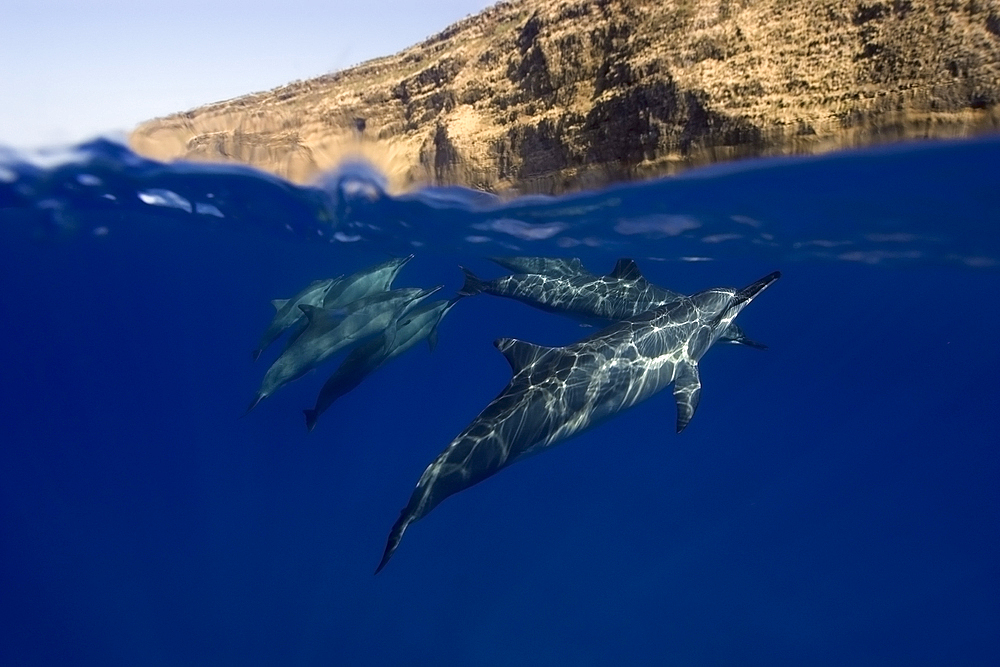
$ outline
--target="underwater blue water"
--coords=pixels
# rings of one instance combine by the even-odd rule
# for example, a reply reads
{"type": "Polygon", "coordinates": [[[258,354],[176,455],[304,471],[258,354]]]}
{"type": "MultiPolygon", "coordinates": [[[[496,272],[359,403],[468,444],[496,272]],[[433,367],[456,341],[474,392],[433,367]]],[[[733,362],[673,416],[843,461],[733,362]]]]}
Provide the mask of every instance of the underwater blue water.
{"type": "Polygon", "coordinates": [[[698,170],[673,178],[570,195],[506,200],[454,187],[385,195],[379,175],[355,164],[305,189],[242,167],[154,163],[103,140],[52,155],[0,153],[0,382],[0,664],[7,665],[986,665],[1000,664],[1000,199],[1000,138],[911,144],[807,158],[748,161],[698,170]],[[486,259],[494,255],[579,256],[597,274],[630,256],[655,283],[686,293],[717,285],[741,287],[776,269],[784,276],[739,316],[741,326],[770,350],[717,345],[701,360],[702,402],[687,431],[674,433],[675,407],[669,391],[449,499],[409,530],[386,570],[373,577],[389,529],[425,466],[506,385],[510,370],[491,342],[502,335],[562,346],[595,331],[513,301],[482,295],[462,300],[443,322],[435,352],[420,344],[336,402],[309,434],[301,417],[335,362],[286,387],[241,419],[276,349],[254,364],[249,355],[272,314],[270,299],[289,297],[311,280],[336,276],[412,251],[395,285],[461,287],[460,263],[489,278],[505,273],[486,259]]]}

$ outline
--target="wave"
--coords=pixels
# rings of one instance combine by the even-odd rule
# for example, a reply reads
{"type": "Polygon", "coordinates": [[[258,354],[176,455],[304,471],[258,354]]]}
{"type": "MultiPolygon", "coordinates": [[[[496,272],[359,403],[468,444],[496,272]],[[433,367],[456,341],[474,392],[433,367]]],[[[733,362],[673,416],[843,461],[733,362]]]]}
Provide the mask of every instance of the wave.
{"type": "Polygon", "coordinates": [[[911,143],[818,156],[746,160],[693,170],[677,176],[554,197],[528,196],[512,199],[461,187],[424,187],[397,196],[387,193],[384,177],[367,163],[349,163],[304,187],[244,165],[183,162],[161,163],[139,156],[121,144],[102,139],[54,152],[24,153],[0,149],[0,209],[43,235],[108,234],[142,216],[164,216],[206,225],[252,228],[312,242],[371,245],[394,253],[412,250],[487,255],[518,253],[589,256],[623,255],[666,261],[708,261],[737,258],[790,261],[832,261],[868,264],[952,264],[979,270],[1000,267],[1000,201],[995,195],[995,167],[1000,157],[1000,138],[911,143]]]}

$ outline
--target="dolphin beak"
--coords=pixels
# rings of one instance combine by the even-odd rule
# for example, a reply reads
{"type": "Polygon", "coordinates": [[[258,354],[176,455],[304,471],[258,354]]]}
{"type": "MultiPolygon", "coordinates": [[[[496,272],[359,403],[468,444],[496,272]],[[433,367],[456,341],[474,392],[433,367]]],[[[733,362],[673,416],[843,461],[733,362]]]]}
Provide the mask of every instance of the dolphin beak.
{"type": "Polygon", "coordinates": [[[734,296],[730,308],[740,308],[746,305],[773,283],[781,277],[780,271],[775,271],[760,279],[737,292],[734,296]]]}

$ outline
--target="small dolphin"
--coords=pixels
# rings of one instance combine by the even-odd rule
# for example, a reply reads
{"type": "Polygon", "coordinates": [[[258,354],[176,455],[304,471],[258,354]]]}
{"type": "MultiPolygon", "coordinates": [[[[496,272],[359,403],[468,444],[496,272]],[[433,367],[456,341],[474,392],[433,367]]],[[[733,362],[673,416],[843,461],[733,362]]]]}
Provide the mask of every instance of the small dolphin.
{"type": "Polygon", "coordinates": [[[442,300],[418,306],[411,310],[397,326],[394,341],[390,341],[386,334],[374,338],[358,346],[349,354],[321,388],[314,408],[304,410],[307,429],[312,431],[319,416],[338,399],[358,386],[366,377],[388,361],[407,351],[426,337],[432,351],[436,347],[438,326],[460,297],[449,300],[442,300]]]}
{"type": "Polygon", "coordinates": [[[271,302],[276,311],[271,322],[262,336],[257,348],[252,352],[253,360],[257,360],[262,352],[287,329],[303,318],[299,305],[318,305],[322,303],[333,283],[341,278],[314,281],[290,299],[276,299],[271,302]]]}
{"type": "MultiPolygon", "coordinates": [[[[361,270],[348,276],[335,279],[322,302],[323,308],[330,310],[340,309],[368,296],[389,290],[393,282],[402,268],[415,255],[411,254],[403,258],[393,259],[361,270]]],[[[292,327],[285,346],[286,351],[295,341],[308,325],[304,317],[296,321],[292,327]]]]}
{"type": "Polygon", "coordinates": [[[490,260],[512,271],[516,274],[537,274],[558,277],[574,277],[587,276],[597,278],[585,269],[580,258],[558,258],[518,256],[510,257],[491,257],[490,260]]]}
{"type": "Polygon", "coordinates": [[[322,306],[328,309],[336,309],[373,294],[389,290],[393,281],[406,263],[415,256],[411,254],[402,258],[395,258],[362,270],[336,281],[327,293],[322,306]]]}
{"type": "Polygon", "coordinates": [[[345,315],[313,306],[300,306],[309,324],[294,343],[283,352],[267,371],[256,396],[245,413],[249,413],[262,399],[268,397],[284,385],[301,377],[341,349],[383,331],[389,340],[394,339],[398,318],[406,313],[424,299],[440,289],[440,285],[432,289],[404,288],[371,295],[350,304],[345,315]]]}
{"type": "Polygon", "coordinates": [[[718,287],[681,298],[652,311],[615,324],[567,347],[544,347],[512,339],[499,339],[495,344],[509,362],[514,376],[501,393],[479,414],[423,472],[410,499],[391,530],[377,574],[391,558],[408,526],[426,515],[447,497],[470,487],[519,460],[542,451],[658,393],[672,383],[677,409],[677,432],[683,431],[698,407],[701,388],[698,361],[745,306],[781,276],[776,271],[741,290],[718,287]]]}
{"type": "MultiPolygon", "coordinates": [[[[492,295],[511,298],[543,310],[567,316],[586,323],[621,321],[683,297],[681,294],[655,285],[646,280],[633,260],[622,257],[611,272],[603,277],[587,273],[572,275],[534,274],[515,274],[488,281],[481,280],[465,267],[461,267],[466,281],[458,294],[469,296],[484,292],[492,295]]],[[[761,349],[767,346],[750,340],[739,327],[723,333],[722,340],[761,349]]]]}

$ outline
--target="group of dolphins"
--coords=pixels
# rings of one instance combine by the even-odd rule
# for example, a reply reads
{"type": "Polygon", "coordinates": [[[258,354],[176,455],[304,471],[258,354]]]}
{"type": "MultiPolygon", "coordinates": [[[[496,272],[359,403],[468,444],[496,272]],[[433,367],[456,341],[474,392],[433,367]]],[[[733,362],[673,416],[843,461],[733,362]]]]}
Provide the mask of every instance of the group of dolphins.
{"type": "Polygon", "coordinates": [[[372,267],[353,275],[314,283],[288,301],[275,300],[277,312],[254,354],[254,359],[287,328],[294,327],[288,346],[268,372],[251,408],[282,385],[301,376],[344,347],[371,337],[353,350],[321,390],[314,409],[304,411],[310,431],[318,415],[377,368],[427,337],[433,350],[438,325],[459,299],[482,293],[509,298],[586,323],[601,323],[606,328],[565,347],[546,347],[505,337],[493,342],[510,364],[513,376],[505,388],[426,468],[393,527],[376,574],[386,566],[409,525],[427,515],[447,497],[474,485],[510,465],[554,445],[654,395],[671,384],[677,407],[677,433],[685,428],[697,410],[701,389],[698,361],[717,340],[763,349],[767,347],[748,338],[733,319],[758,295],[781,276],[776,271],[743,288],[712,288],[687,296],[648,283],[632,259],[620,259],[611,273],[599,276],[588,271],[579,259],[510,256],[492,260],[514,273],[485,282],[463,267],[466,282],[453,299],[422,305],[422,301],[441,288],[390,290],[391,282],[411,256],[372,267]]]}
{"type": "Polygon", "coordinates": [[[366,376],[391,359],[403,353],[425,338],[434,349],[439,324],[458,299],[422,303],[426,298],[441,289],[441,285],[429,289],[413,288],[389,289],[398,274],[413,255],[369,267],[349,276],[315,281],[290,299],[277,299],[272,302],[276,312],[253,353],[254,360],[287,329],[292,330],[285,349],[267,371],[259,389],[247,412],[284,385],[303,376],[346,347],[358,343],[320,390],[314,408],[304,410],[307,428],[312,431],[319,416],[335,401],[358,385],[366,376]]]}

